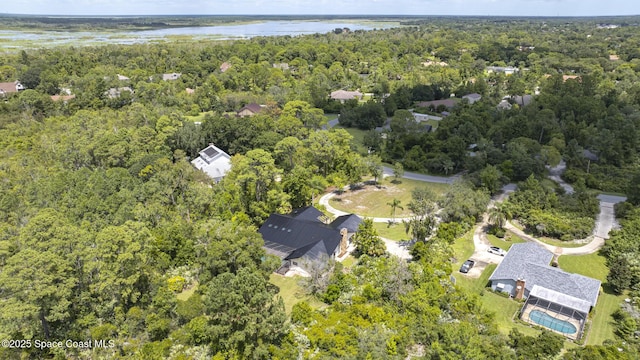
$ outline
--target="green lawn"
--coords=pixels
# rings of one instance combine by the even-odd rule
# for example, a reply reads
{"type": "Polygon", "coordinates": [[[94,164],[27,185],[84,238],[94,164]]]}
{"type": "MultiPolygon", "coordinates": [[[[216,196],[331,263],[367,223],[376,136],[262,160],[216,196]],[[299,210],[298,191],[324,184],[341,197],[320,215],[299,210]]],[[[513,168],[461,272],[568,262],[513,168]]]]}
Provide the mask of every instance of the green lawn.
{"type": "Polygon", "coordinates": [[[176,295],[177,299],[182,301],[186,301],[187,300],[194,294],[197,289],[199,284],[196,281],[195,284],[189,288],[183,291],[176,295]]]}
{"type": "Polygon", "coordinates": [[[344,268],[350,269],[351,268],[356,264],[358,260],[354,257],[350,255],[348,257],[341,262],[344,268]]]}
{"type": "Polygon", "coordinates": [[[492,245],[508,251],[512,244],[526,242],[525,240],[517,236],[508,230],[504,239],[501,239],[495,236],[496,235],[487,234],[487,238],[492,245]]]}
{"type": "Polygon", "coordinates": [[[460,287],[468,290],[474,293],[479,294],[485,289],[488,283],[488,279],[493,272],[497,266],[496,264],[489,264],[484,270],[482,274],[479,278],[471,278],[457,271],[457,268],[454,268],[454,276],[456,279],[456,284],[460,287]]]}
{"type": "Polygon", "coordinates": [[[507,335],[514,327],[522,333],[528,336],[537,336],[540,332],[540,330],[516,321],[515,320],[519,314],[522,303],[496,294],[490,291],[485,291],[481,299],[484,307],[495,314],[495,321],[500,332],[507,335]]]}
{"type": "Polygon", "coordinates": [[[398,222],[390,226],[388,223],[374,223],[374,228],[378,233],[379,236],[392,240],[397,241],[402,241],[409,240],[409,235],[407,235],[405,231],[405,227],[403,223],[398,222]]]}
{"type": "Polygon", "coordinates": [[[563,241],[556,239],[545,237],[539,237],[538,239],[542,242],[543,242],[550,245],[555,246],[570,248],[582,247],[583,246],[587,244],[585,243],[578,243],[570,241],[563,241]]]}
{"type": "Polygon", "coordinates": [[[304,294],[303,289],[300,287],[299,282],[302,278],[297,276],[293,277],[286,277],[274,273],[270,275],[270,282],[278,287],[279,289],[278,295],[282,297],[285,305],[286,314],[290,314],[293,306],[298,302],[305,301],[314,309],[322,308],[326,305],[309,295],[304,294]]]}
{"type": "Polygon", "coordinates": [[[454,257],[456,261],[453,266],[453,269],[456,270],[460,267],[465,260],[466,260],[473,254],[474,250],[473,236],[474,228],[460,238],[456,239],[452,246],[454,257]]]}
{"type": "Polygon", "coordinates": [[[440,123],[440,121],[436,120],[427,120],[427,121],[423,123],[425,123],[432,126],[432,131],[436,131],[440,123]]]}
{"type": "Polygon", "coordinates": [[[402,179],[399,183],[395,184],[388,179],[384,179],[379,182],[379,186],[368,185],[359,190],[353,191],[347,191],[340,195],[333,197],[330,201],[330,205],[336,209],[364,216],[373,217],[391,217],[391,207],[386,203],[390,203],[394,198],[399,200],[403,209],[397,208],[395,216],[398,217],[409,216],[410,212],[407,206],[411,199],[411,191],[416,188],[421,187],[425,187],[429,188],[438,195],[443,194],[451,185],[445,184],[428,183],[414,180],[402,179]]]}
{"type": "Polygon", "coordinates": [[[367,154],[367,150],[363,144],[364,136],[368,131],[355,128],[350,128],[344,127],[340,125],[337,125],[333,128],[338,129],[342,129],[346,130],[349,134],[353,136],[352,145],[356,148],[359,153],[363,154],[367,154]]]}
{"type": "Polygon", "coordinates": [[[185,119],[194,122],[201,122],[203,121],[206,114],[211,112],[201,112],[199,115],[195,116],[188,116],[190,115],[185,116],[185,119]]]}
{"type": "MultiPolygon", "coordinates": [[[[614,339],[614,332],[613,321],[611,314],[618,309],[625,296],[623,295],[617,296],[604,290],[600,295],[594,311],[592,311],[591,325],[588,331],[586,345],[599,345],[608,339],[614,339]]],[[[606,260],[602,255],[596,254],[573,256],[560,256],[559,261],[560,268],[568,272],[576,273],[597,279],[603,282],[603,288],[607,290],[606,277],[608,274],[608,269],[606,265],[606,260]]]]}
{"type": "Polygon", "coordinates": [[[595,254],[583,255],[568,255],[560,256],[558,260],[560,268],[565,271],[579,274],[597,279],[603,282],[605,282],[609,271],[606,265],[606,260],[604,256],[594,253],[595,254]]]}

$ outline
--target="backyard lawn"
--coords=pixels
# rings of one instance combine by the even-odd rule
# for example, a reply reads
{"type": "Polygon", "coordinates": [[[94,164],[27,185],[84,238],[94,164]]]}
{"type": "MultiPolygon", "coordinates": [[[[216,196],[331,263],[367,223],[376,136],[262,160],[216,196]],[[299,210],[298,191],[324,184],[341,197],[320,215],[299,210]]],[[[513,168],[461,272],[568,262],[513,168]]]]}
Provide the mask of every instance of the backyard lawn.
{"type": "Polygon", "coordinates": [[[324,308],[325,304],[309,295],[306,295],[299,283],[302,278],[298,276],[292,277],[285,277],[275,273],[270,275],[270,282],[278,287],[279,289],[278,295],[282,297],[285,305],[286,314],[291,314],[292,306],[299,302],[305,301],[314,309],[324,308]]]}
{"type": "Polygon", "coordinates": [[[330,201],[330,205],[335,208],[346,212],[353,213],[366,217],[383,217],[388,218],[392,217],[391,208],[387,203],[391,203],[394,198],[400,200],[400,206],[405,209],[397,208],[395,217],[411,216],[407,206],[411,199],[411,191],[416,188],[421,187],[426,187],[430,189],[437,195],[442,195],[451,185],[431,183],[406,179],[402,179],[398,184],[394,183],[388,178],[380,181],[377,186],[371,185],[367,185],[355,191],[346,191],[340,195],[333,197],[330,201]]]}
{"type": "Polygon", "coordinates": [[[596,253],[595,254],[572,256],[560,256],[559,261],[560,268],[568,272],[576,273],[597,279],[603,282],[603,287],[605,291],[601,292],[591,320],[591,326],[587,334],[586,345],[599,345],[608,339],[614,339],[614,332],[613,321],[611,314],[618,309],[621,303],[624,299],[624,295],[616,295],[607,290],[606,278],[608,271],[605,258],[596,253]]]}

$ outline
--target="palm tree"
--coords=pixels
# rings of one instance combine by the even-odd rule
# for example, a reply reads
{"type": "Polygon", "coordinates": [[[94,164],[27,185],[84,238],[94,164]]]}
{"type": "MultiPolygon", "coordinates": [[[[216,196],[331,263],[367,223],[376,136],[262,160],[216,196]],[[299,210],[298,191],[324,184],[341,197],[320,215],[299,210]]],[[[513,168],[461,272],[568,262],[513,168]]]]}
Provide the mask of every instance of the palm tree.
{"type": "Polygon", "coordinates": [[[494,207],[490,209],[488,214],[489,216],[489,222],[493,225],[502,228],[506,225],[506,221],[510,220],[512,217],[510,206],[506,203],[502,202],[501,203],[497,203],[494,207]]]}
{"type": "Polygon", "coordinates": [[[392,209],[391,216],[392,214],[392,222],[395,222],[395,217],[396,209],[400,208],[398,209],[404,210],[404,209],[401,205],[401,201],[395,198],[394,197],[392,201],[387,203],[392,209]]]}

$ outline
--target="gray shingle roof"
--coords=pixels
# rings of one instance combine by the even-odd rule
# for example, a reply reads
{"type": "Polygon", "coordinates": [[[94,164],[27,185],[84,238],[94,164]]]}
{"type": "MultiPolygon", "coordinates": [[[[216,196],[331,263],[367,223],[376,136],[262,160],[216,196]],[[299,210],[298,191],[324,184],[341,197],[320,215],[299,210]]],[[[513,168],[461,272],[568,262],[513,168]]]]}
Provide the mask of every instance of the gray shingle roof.
{"type": "Polygon", "coordinates": [[[319,218],[324,215],[321,211],[312,206],[306,206],[308,207],[299,208],[292,211],[288,216],[301,220],[318,221],[319,218]]]}
{"type": "Polygon", "coordinates": [[[553,258],[553,254],[547,250],[534,243],[527,242],[523,243],[513,244],[507,254],[488,280],[509,279],[517,280],[519,278],[523,278],[524,272],[526,267],[524,265],[528,263],[542,265],[548,265],[553,258]]]}
{"type": "Polygon", "coordinates": [[[334,254],[342,239],[340,232],[341,228],[347,228],[349,233],[355,233],[363,219],[353,214],[338,217],[330,224],[326,224],[317,219],[324,214],[313,206],[297,209],[288,215],[272,214],[260,228],[258,232],[262,235],[267,253],[274,254],[285,260],[305,257],[316,259],[334,254]]]}
{"type": "Polygon", "coordinates": [[[353,233],[357,232],[359,226],[362,221],[360,217],[354,214],[344,215],[337,218],[331,223],[332,227],[339,230],[345,227],[348,231],[348,233],[353,233]]]}
{"type": "Polygon", "coordinates": [[[560,269],[549,266],[554,254],[534,243],[528,242],[513,245],[503,260],[490,277],[489,281],[509,279],[513,281],[520,279],[525,280],[525,289],[531,291],[535,285],[590,302],[595,307],[600,287],[601,281],[577,274],[568,273],[560,269]]]}
{"type": "Polygon", "coordinates": [[[329,256],[334,253],[339,244],[342,237],[339,231],[319,221],[315,221],[303,220],[284,215],[272,214],[260,228],[259,230],[264,240],[268,252],[275,253],[285,259],[295,259],[306,255],[312,258],[316,258],[323,254],[329,256]],[[322,242],[320,247],[315,246],[322,242]],[[315,248],[313,252],[309,251],[315,248]]]}

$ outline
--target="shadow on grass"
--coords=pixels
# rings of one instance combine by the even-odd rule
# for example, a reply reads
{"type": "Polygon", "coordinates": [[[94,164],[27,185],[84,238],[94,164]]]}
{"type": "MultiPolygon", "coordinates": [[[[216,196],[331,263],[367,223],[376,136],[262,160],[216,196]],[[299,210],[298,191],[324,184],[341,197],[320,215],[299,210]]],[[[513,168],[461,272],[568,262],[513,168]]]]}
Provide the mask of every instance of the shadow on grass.
{"type": "Polygon", "coordinates": [[[607,294],[617,296],[622,295],[613,290],[613,287],[607,282],[603,282],[605,283],[602,283],[603,292],[607,294]]]}

